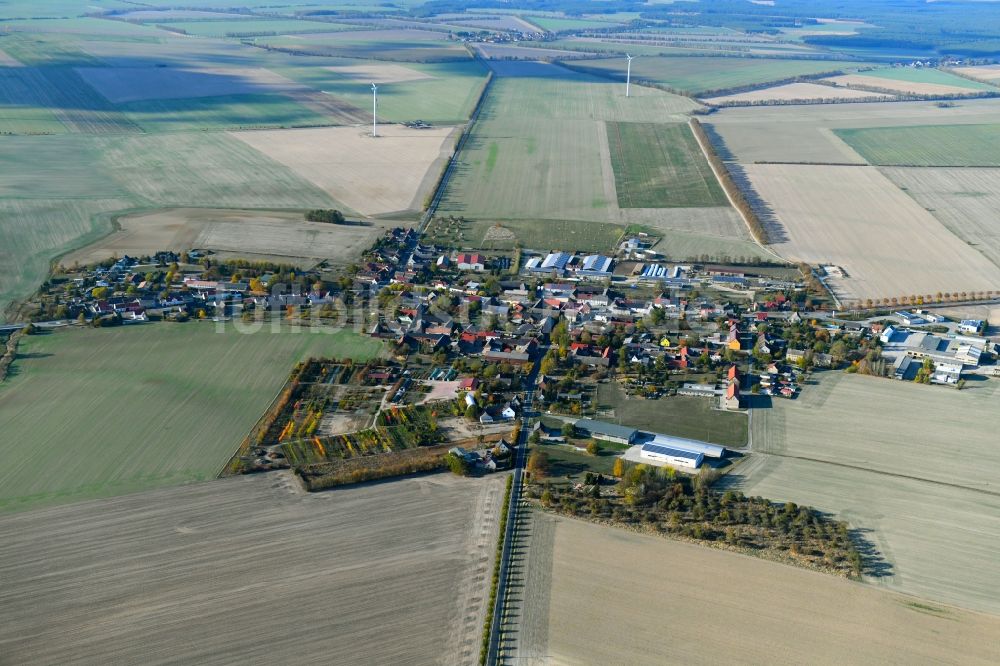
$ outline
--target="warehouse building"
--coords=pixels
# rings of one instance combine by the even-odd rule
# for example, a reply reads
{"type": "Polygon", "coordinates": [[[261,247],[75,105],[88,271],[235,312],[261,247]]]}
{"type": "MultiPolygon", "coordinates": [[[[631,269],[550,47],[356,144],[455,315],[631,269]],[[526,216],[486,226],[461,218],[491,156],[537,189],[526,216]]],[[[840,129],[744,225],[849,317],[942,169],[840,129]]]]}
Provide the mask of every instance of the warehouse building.
{"type": "Polygon", "coordinates": [[[610,423],[588,419],[582,419],[576,422],[575,427],[576,431],[583,436],[623,444],[633,444],[639,433],[637,429],[610,423]]]}
{"type": "Polygon", "coordinates": [[[698,469],[704,461],[704,454],[660,445],[653,442],[649,442],[641,446],[640,457],[652,462],[693,469],[698,469]]]}
{"type": "Polygon", "coordinates": [[[720,458],[724,457],[726,450],[724,446],[717,445],[704,442],[677,437],[662,434],[654,433],[654,438],[648,443],[668,448],[682,450],[694,453],[700,453],[707,457],[714,458],[720,458]]]}

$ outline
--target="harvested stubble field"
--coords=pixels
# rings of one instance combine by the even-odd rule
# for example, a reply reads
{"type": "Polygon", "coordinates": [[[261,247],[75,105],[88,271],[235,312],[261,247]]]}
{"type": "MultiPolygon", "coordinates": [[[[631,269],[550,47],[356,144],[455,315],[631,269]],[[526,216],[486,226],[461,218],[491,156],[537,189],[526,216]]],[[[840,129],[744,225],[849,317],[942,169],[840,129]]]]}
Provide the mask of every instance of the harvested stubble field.
{"type": "Polygon", "coordinates": [[[311,356],[351,357],[362,361],[380,352],[380,342],[345,331],[334,335],[285,329],[273,334],[269,326],[254,334],[240,334],[230,322],[221,334],[211,322],[192,322],[185,324],[161,323],[109,329],[66,330],[27,338],[21,344],[12,375],[0,388],[0,428],[3,432],[4,469],[0,473],[0,509],[21,509],[112,495],[212,478],[221,470],[243,437],[274,397],[293,363],[311,356]]]}
{"type": "MultiPolygon", "coordinates": [[[[820,163],[865,163],[865,159],[834,134],[834,130],[946,125],[955,126],[994,124],[1000,110],[1000,99],[978,99],[953,102],[954,106],[942,108],[933,102],[898,102],[890,104],[848,103],[827,105],[778,106],[724,109],[711,115],[705,122],[721,137],[726,152],[736,161],[746,164],[760,161],[820,163]]],[[[895,147],[910,153],[921,150],[920,140],[911,138],[912,144],[895,147]]],[[[967,158],[976,157],[973,152],[956,158],[968,160],[962,166],[978,163],[967,158]]],[[[962,151],[968,151],[972,142],[962,139],[962,151]]]]}
{"type": "Polygon", "coordinates": [[[0,593],[0,640],[11,663],[43,662],[170,663],[228,664],[233,662],[310,663],[473,664],[477,663],[503,488],[502,476],[471,480],[440,474],[306,495],[284,472],[234,478],[0,517],[5,538],[0,548],[0,573],[7,582],[0,593]],[[46,544],[44,564],[36,557],[39,543],[46,544]]]}
{"type": "Polygon", "coordinates": [[[993,380],[972,381],[964,391],[831,372],[823,374],[794,401],[776,401],[772,408],[753,410],[753,457],[734,472],[731,481],[747,493],[808,504],[837,515],[865,533],[885,561],[884,571],[867,580],[899,591],[994,614],[1000,612],[1000,572],[982,564],[993,560],[1000,533],[1000,487],[994,475],[1000,460],[995,434],[1000,428],[1000,382],[993,380]]]}
{"type": "Polygon", "coordinates": [[[422,209],[424,200],[431,192],[452,151],[454,127],[414,129],[399,125],[382,125],[377,138],[372,139],[370,128],[353,127],[243,132],[231,135],[291,170],[335,199],[364,215],[374,215],[422,209]]]}
{"type": "Polygon", "coordinates": [[[972,82],[957,76],[947,75],[949,83],[940,83],[925,81],[900,80],[893,78],[869,75],[865,74],[850,74],[828,78],[826,81],[843,87],[860,91],[868,89],[886,90],[905,95],[967,95],[979,93],[983,90],[969,86],[955,85],[952,81],[972,82]]]}
{"type": "MultiPolygon", "coordinates": [[[[855,67],[860,63],[807,60],[716,57],[687,57],[652,56],[636,58],[632,65],[632,76],[634,81],[647,81],[689,94],[698,94],[744,86],[775,82],[799,76],[812,75],[855,67]]],[[[597,60],[573,62],[573,68],[579,67],[596,74],[625,79],[625,63],[618,60],[601,59],[597,60]]]]}
{"type": "Polygon", "coordinates": [[[964,76],[984,81],[992,84],[996,84],[1000,83],[1000,65],[982,65],[984,66],[962,67],[954,68],[954,71],[964,76]]]}
{"type": "Polygon", "coordinates": [[[891,127],[837,130],[836,134],[872,164],[884,166],[948,166],[959,167],[982,166],[1000,166],[1000,124],[981,125],[935,125],[900,127],[891,127]]]}
{"type": "MultiPolygon", "coordinates": [[[[857,84],[898,89],[902,92],[911,92],[917,94],[937,94],[940,88],[942,94],[948,94],[950,90],[955,94],[972,93],[986,91],[996,91],[997,89],[986,83],[970,80],[944,70],[929,68],[918,69],[905,67],[881,68],[859,72],[857,84]]],[[[841,83],[834,77],[835,82],[841,83]]],[[[843,83],[852,83],[851,80],[843,83]]]]}
{"type": "Polygon", "coordinates": [[[875,168],[860,166],[763,165],[744,166],[750,183],[774,214],[783,237],[770,246],[784,258],[814,264],[834,264],[846,270],[847,278],[831,278],[828,282],[840,299],[853,301],[948,292],[993,289],[1000,281],[1000,269],[957,237],[875,168]]]}
{"type": "Polygon", "coordinates": [[[722,189],[687,123],[635,123],[607,122],[606,126],[611,160],[614,172],[618,205],[622,208],[723,207],[729,203],[722,189]]]}
{"type": "Polygon", "coordinates": [[[895,98],[891,95],[874,93],[861,90],[842,89],[815,83],[798,82],[778,86],[745,92],[702,99],[708,104],[742,103],[781,102],[821,100],[850,100],[868,99],[889,100],[895,98]]]}
{"type": "Polygon", "coordinates": [[[515,653],[520,662],[558,664],[599,663],[657,664],[667,662],[710,664],[733,662],[780,664],[907,663],[993,663],[1000,630],[1000,620],[990,616],[924,603],[912,597],[888,593],[840,578],[733,553],[539,513],[533,509],[525,575],[527,594],[516,635],[515,653]],[[706,626],[726,627],[706,640],[706,626]],[[666,570],[686,572],[684,576],[662,576],[666,570]],[[664,639],[664,627],[669,627],[669,640],[664,639]]]}
{"type": "Polygon", "coordinates": [[[182,251],[196,248],[213,250],[223,257],[245,257],[295,263],[313,263],[324,260],[334,263],[347,263],[354,260],[380,236],[388,225],[374,220],[364,225],[335,225],[305,221],[301,211],[283,211],[182,208],[128,214],[116,219],[116,230],[100,240],[65,255],[58,262],[65,266],[93,264],[112,257],[149,255],[164,249],[182,251]]]}
{"type": "Polygon", "coordinates": [[[1000,169],[958,168],[882,168],[882,172],[899,187],[905,191],[957,236],[983,254],[996,265],[1000,267],[1000,169]]]}

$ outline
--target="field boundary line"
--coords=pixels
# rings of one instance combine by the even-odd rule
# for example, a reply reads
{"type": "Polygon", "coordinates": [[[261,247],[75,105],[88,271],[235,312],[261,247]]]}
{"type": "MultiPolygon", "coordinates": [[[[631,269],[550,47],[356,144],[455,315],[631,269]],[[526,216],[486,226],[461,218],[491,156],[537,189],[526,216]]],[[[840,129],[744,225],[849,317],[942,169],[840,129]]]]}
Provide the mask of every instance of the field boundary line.
{"type": "Polygon", "coordinates": [[[713,157],[714,153],[711,147],[707,145],[700,132],[695,130],[694,121],[697,119],[691,118],[688,122],[689,128],[724,193],[731,207],[737,211],[743,221],[752,240],[762,249],[783,263],[788,263],[785,259],[759,240],[748,214],[739,206],[730,190],[726,185],[727,180],[714,163],[713,157]]]}
{"type": "Polygon", "coordinates": [[[949,482],[936,480],[910,475],[884,471],[862,466],[809,457],[778,453],[766,453],[757,451],[758,455],[792,459],[828,465],[871,473],[876,475],[885,476],[927,483],[991,496],[1000,497],[1000,491],[995,491],[980,489],[949,482]]]}
{"type": "Polygon", "coordinates": [[[466,124],[454,146],[453,151],[432,194],[428,205],[417,227],[417,231],[422,234],[426,231],[427,226],[434,215],[443,197],[462,151],[468,138],[472,133],[481,111],[487,99],[495,77],[492,69],[481,56],[477,56],[478,60],[487,68],[488,72],[486,80],[476,104],[466,124]]]}

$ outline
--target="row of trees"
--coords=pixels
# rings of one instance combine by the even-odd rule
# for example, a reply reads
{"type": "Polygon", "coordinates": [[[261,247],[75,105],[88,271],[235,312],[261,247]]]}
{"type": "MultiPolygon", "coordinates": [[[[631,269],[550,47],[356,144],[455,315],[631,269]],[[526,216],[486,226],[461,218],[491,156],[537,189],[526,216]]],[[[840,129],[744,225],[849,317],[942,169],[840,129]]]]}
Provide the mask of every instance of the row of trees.
{"type": "Polygon", "coordinates": [[[753,207],[744,195],[742,191],[732,178],[726,166],[716,152],[710,138],[697,118],[691,118],[689,122],[691,128],[699,142],[703,146],[708,160],[718,175],[722,185],[747,223],[751,233],[758,243],[767,244],[769,241],[767,232],[753,207]]]}

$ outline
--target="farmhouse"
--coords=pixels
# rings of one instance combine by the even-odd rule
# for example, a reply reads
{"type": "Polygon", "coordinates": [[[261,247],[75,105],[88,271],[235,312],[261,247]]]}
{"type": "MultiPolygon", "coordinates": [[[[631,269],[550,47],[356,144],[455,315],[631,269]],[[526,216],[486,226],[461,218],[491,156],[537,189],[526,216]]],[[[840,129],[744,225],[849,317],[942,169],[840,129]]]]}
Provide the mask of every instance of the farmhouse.
{"type": "Polygon", "coordinates": [[[485,268],[485,257],[477,253],[460,253],[456,259],[456,267],[462,271],[471,271],[482,272],[485,268]]]}
{"type": "Polygon", "coordinates": [[[637,429],[590,419],[581,419],[576,422],[574,426],[576,430],[584,436],[616,443],[625,444],[633,444],[639,433],[637,429]]]}

